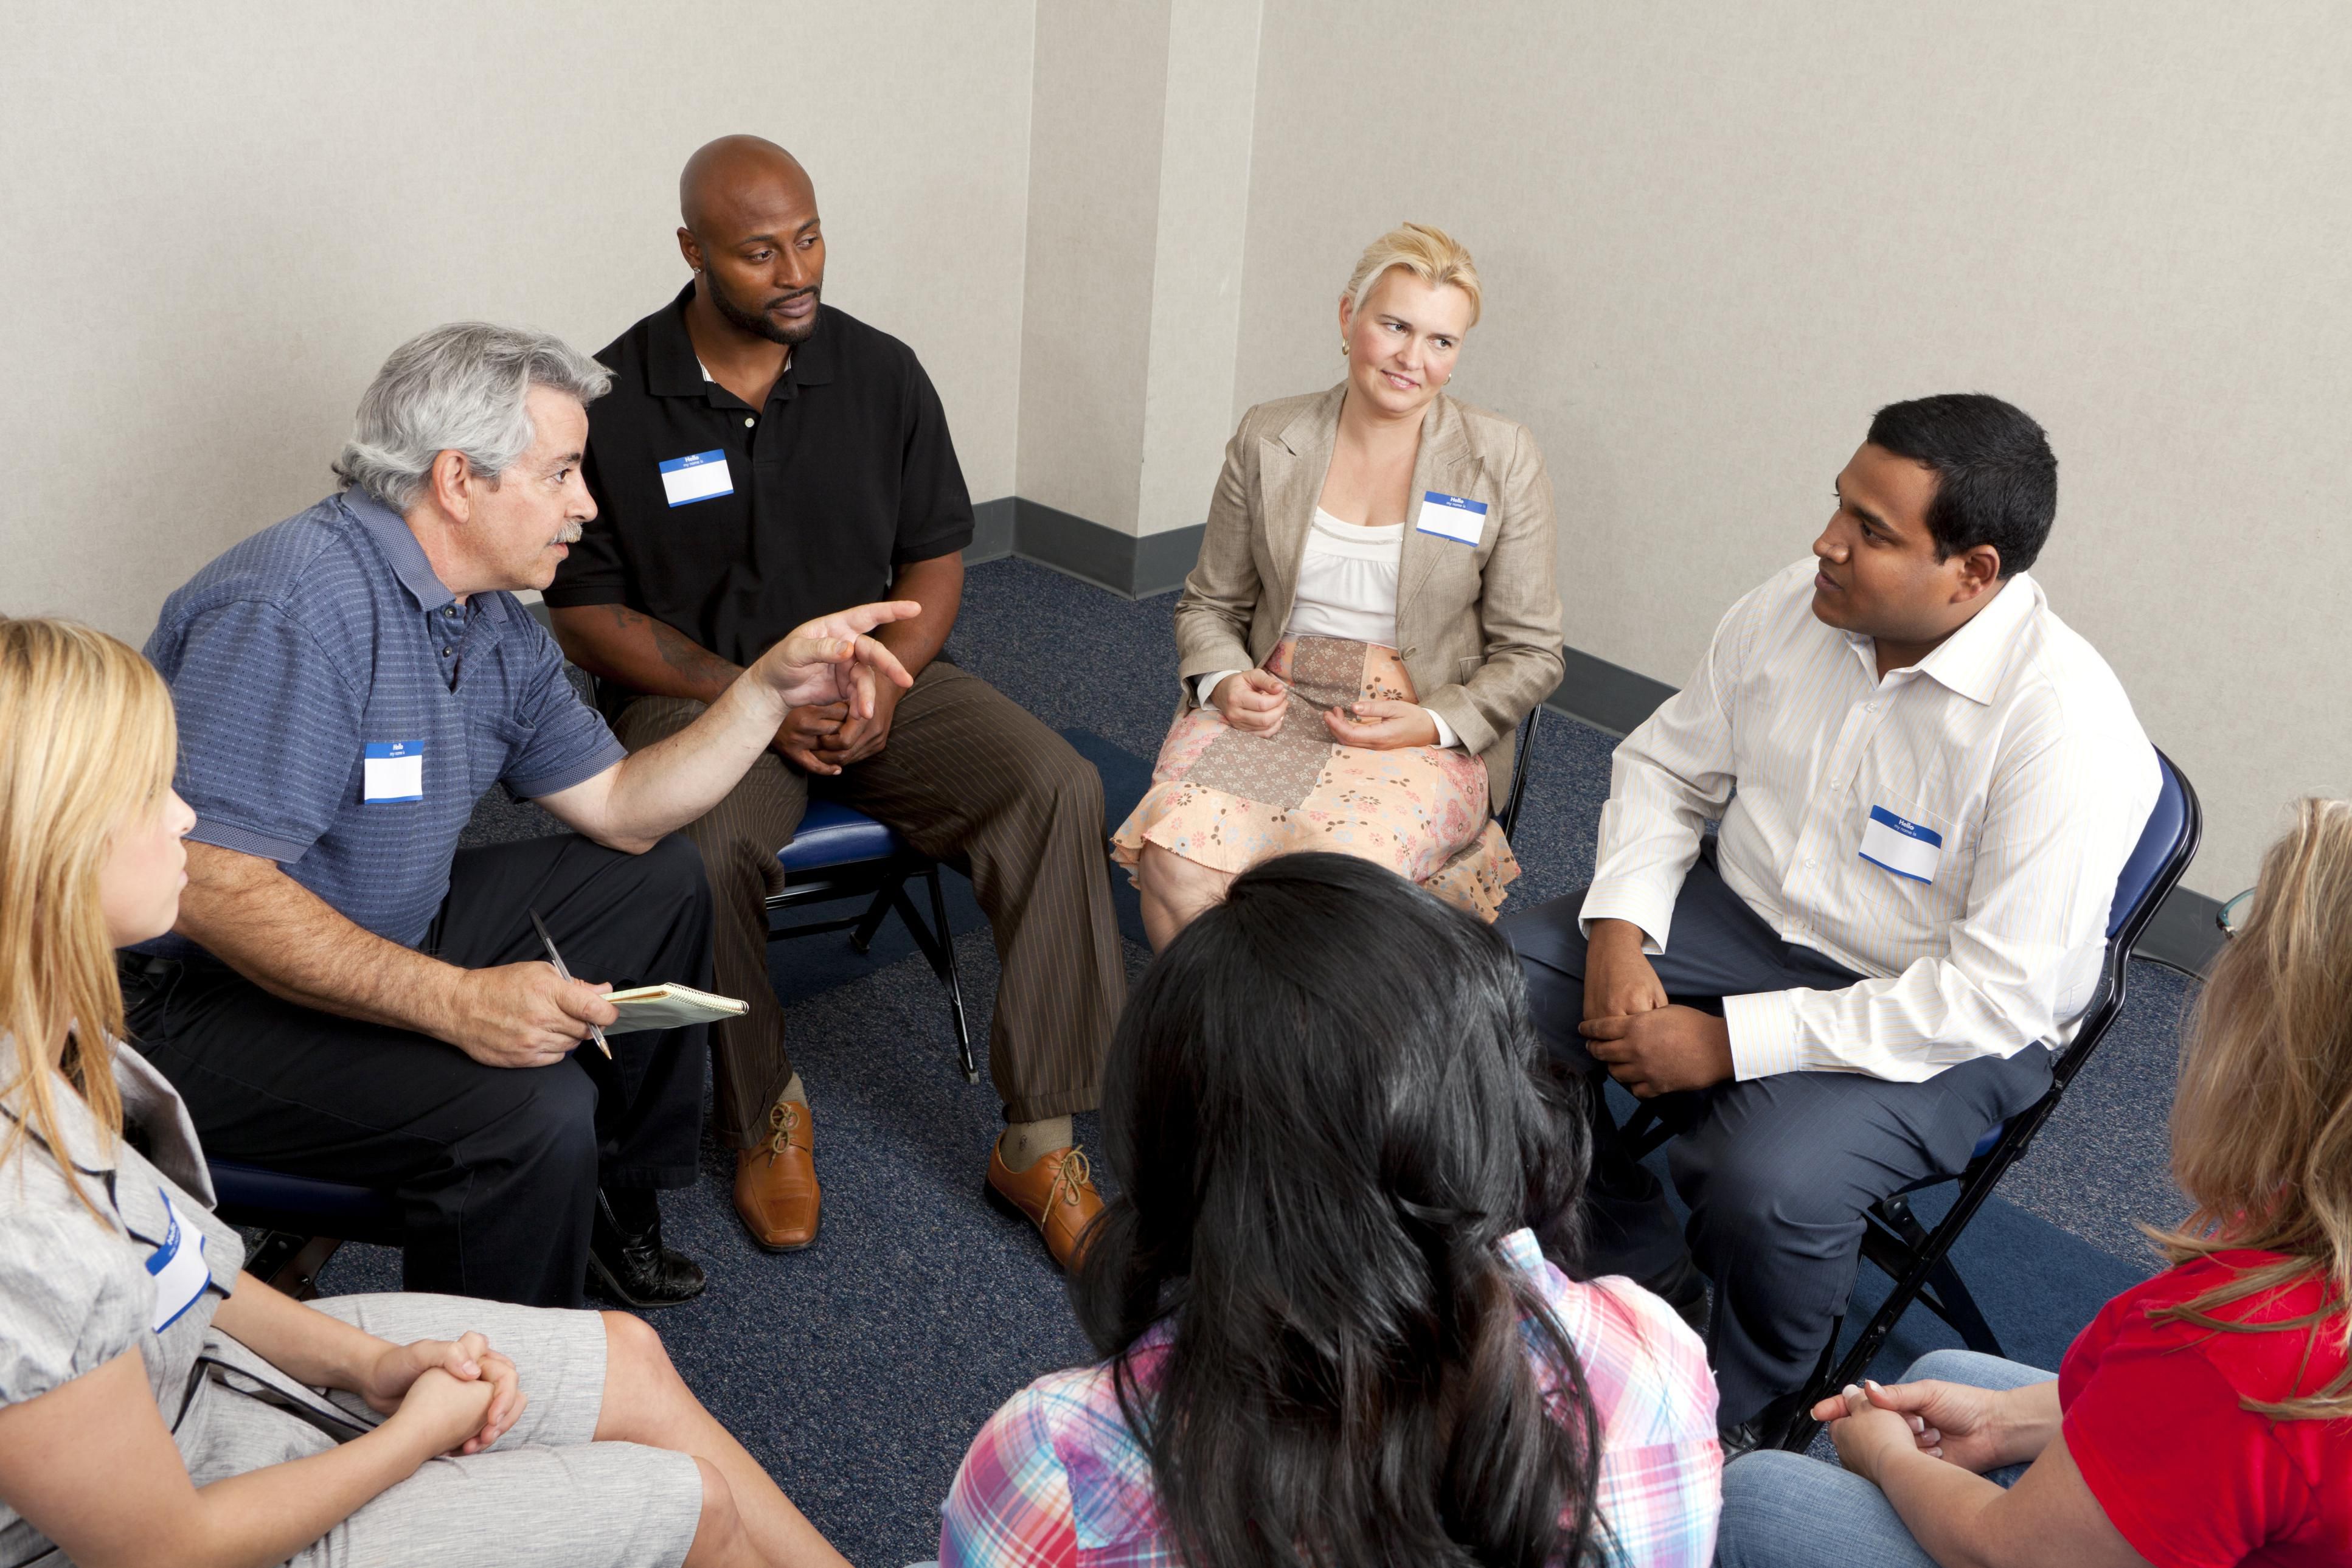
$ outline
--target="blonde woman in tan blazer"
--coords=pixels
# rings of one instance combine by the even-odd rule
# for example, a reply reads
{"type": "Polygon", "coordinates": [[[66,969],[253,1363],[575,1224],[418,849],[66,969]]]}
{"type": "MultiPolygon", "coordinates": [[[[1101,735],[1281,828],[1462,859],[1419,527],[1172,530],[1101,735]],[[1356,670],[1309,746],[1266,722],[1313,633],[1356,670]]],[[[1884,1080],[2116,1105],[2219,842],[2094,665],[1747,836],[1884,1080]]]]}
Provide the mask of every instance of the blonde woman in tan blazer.
{"type": "Polygon", "coordinates": [[[1146,796],[1113,836],[1113,856],[1135,876],[1155,950],[1252,864],[1285,852],[1325,848],[1373,859],[1489,921],[1518,868],[1488,810],[1509,786],[1516,725],[1560,679],[1562,635],[1550,489],[1538,446],[1525,426],[1445,395],[1465,335],[1479,316],[1480,287],[1469,253],[1439,229],[1408,223],[1377,240],[1362,256],[1338,306],[1347,378],[1330,390],[1251,408],[1230,442],[1201,552],[1174,614],[1183,697],[1146,796]]]}

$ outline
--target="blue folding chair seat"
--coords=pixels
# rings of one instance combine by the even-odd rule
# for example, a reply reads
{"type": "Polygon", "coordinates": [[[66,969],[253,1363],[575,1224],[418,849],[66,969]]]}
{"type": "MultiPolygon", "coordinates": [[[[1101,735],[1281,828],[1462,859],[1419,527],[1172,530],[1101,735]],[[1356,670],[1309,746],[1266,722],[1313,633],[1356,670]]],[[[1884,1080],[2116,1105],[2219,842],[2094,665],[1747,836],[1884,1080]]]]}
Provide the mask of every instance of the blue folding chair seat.
{"type": "Polygon", "coordinates": [[[772,922],[767,940],[776,942],[849,929],[855,951],[866,953],[887,914],[895,909],[946,989],[960,1067],[968,1083],[979,1082],[962,998],[938,863],[911,847],[883,824],[837,801],[812,796],[794,837],[777,853],[787,879],[784,889],[765,900],[772,922]],[[864,898],[868,905],[859,916],[777,926],[774,915],[802,905],[864,898]],[[928,883],[931,916],[927,921],[906,888],[912,878],[928,883]]]}
{"type": "Polygon", "coordinates": [[[228,1224],[266,1233],[251,1249],[245,1268],[298,1300],[315,1297],[317,1275],[344,1239],[395,1247],[403,1243],[403,1215],[396,1199],[388,1192],[215,1160],[207,1162],[217,1200],[216,1214],[228,1224]]]}
{"type": "MultiPolygon", "coordinates": [[[[2110,909],[2107,948],[2097,987],[2074,1037],[2053,1061],[2052,1086],[2033,1106],[1985,1132],[1958,1176],[1932,1178],[1870,1206],[1862,1254],[1892,1279],[1894,1287],[1842,1359],[1836,1353],[1843,1321],[1834,1325],[1802,1404],[1803,1409],[1864,1376],[1913,1300],[1926,1305],[1960,1333],[1969,1350],[2001,1355],[2000,1342],[1949,1261],[1949,1250],[2009,1168],[2021,1159],[2122,1009],[2127,990],[2129,955],[2158,909],[2179,883],[2201,839],[2201,808],[2192,786],[2169,758],[2159,751],[2160,795],[2120,876],[2110,909]],[[1958,1183],[1952,1206],[1931,1230],[1912,1211],[1909,1194],[1948,1181],[1958,1183]]],[[[1801,1415],[1782,1443],[1795,1452],[1810,1447],[1818,1425],[1801,1415]]]]}

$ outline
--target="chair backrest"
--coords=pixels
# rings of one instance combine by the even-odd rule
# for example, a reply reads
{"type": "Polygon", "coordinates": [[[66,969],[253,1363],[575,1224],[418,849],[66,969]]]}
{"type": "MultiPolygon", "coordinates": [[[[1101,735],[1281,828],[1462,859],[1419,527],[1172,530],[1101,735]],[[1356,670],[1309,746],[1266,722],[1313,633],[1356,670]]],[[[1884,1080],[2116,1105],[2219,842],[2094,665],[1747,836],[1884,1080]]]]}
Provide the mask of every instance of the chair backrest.
{"type": "Polygon", "coordinates": [[[2196,795],[2174,764],[2159,750],[2157,753],[2160,775],[2159,795],[2142,834],[2120,874],[2111,908],[2108,933],[2111,940],[2119,937],[2128,923],[2137,938],[2164,897],[2168,896],[2194,855],[2201,835],[2201,809],[2196,795]]]}
{"type": "Polygon", "coordinates": [[[2053,1077],[2060,1087],[2071,1079],[2122,1007],[2126,994],[2129,954],[2165,899],[2172,892],[2196,853],[2201,838],[2201,806],[2193,787],[2168,757],[2158,749],[2159,794],[2140,837],[2120,873],[2108,921],[2108,948],[2099,985],[2072,1043],[2053,1066],[2053,1077]]]}

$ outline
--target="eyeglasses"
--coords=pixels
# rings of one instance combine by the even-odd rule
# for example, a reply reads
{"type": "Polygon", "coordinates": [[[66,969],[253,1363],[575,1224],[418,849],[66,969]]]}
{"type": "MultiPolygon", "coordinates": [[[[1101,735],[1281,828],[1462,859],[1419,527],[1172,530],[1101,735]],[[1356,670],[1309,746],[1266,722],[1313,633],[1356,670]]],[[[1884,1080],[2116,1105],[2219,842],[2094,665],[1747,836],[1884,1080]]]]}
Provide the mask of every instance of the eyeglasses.
{"type": "Polygon", "coordinates": [[[2254,890],[2250,889],[2233,897],[2221,906],[2216,916],[2217,925],[2227,937],[2233,937],[2239,933],[2249,917],[2254,890]]]}

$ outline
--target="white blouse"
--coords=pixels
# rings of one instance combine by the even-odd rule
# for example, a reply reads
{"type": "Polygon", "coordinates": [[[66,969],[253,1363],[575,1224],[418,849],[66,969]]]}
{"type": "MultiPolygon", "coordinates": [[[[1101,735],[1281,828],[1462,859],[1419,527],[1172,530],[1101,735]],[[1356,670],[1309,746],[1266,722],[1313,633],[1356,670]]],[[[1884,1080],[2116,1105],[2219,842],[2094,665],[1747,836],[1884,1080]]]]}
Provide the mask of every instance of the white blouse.
{"type": "Polygon", "coordinates": [[[1396,647],[1395,616],[1404,523],[1365,527],[1344,522],[1318,507],[1313,516],[1286,634],[1354,640],[1391,648],[1396,647]]]}
{"type": "MultiPolygon", "coordinates": [[[[1345,522],[1318,506],[1312,519],[1286,635],[1324,637],[1395,648],[1400,560],[1406,524],[1367,526],[1345,522]]],[[[1216,686],[1234,671],[1219,671],[1201,678],[1195,688],[1199,701],[1206,707],[1216,686]]],[[[1459,744],[1451,726],[1433,710],[1425,709],[1434,721],[1442,748],[1459,744]]]]}

